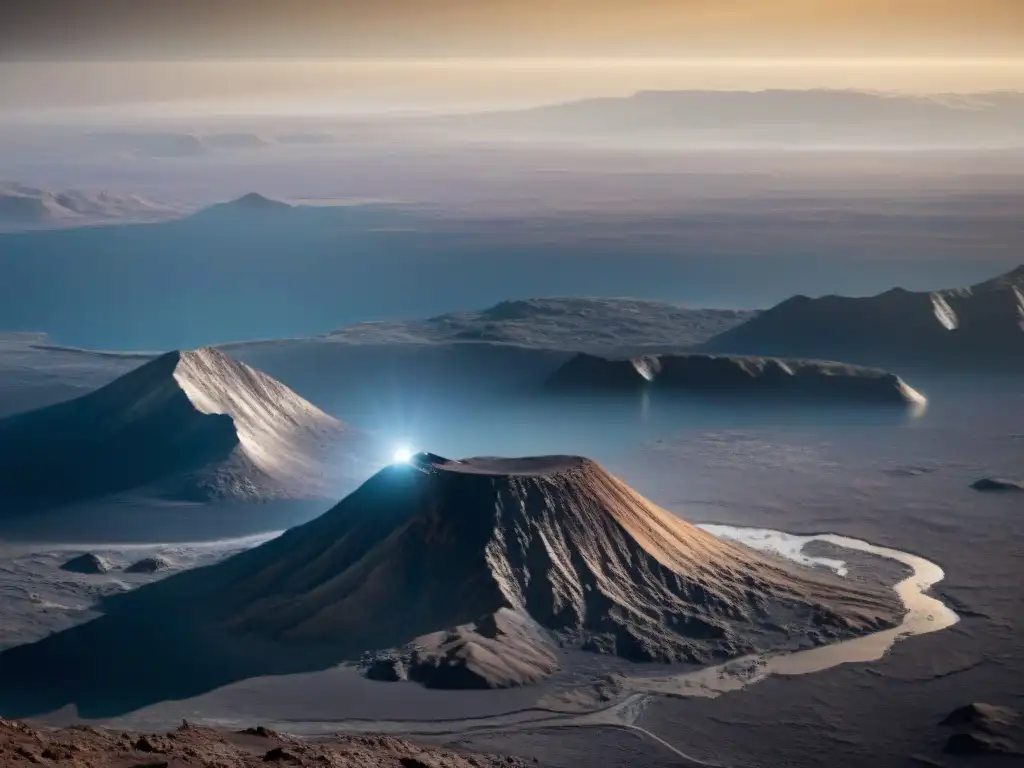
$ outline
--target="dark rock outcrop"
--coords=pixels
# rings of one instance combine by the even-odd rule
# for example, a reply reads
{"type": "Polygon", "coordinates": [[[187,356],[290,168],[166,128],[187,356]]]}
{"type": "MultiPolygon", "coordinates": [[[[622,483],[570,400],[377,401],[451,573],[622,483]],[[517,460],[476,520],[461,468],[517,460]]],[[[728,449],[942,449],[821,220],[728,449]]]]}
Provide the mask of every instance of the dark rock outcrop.
{"type": "Polygon", "coordinates": [[[689,393],[722,397],[742,397],[748,400],[785,398],[801,402],[830,401],[907,404],[923,403],[925,399],[896,375],[881,370],[822,361],[688,354],[643,356],[625,359],[611,359],[580,353],[564,364],[546,382],[547,391],[576,394],[599,393],[625,393],[647,389],[659,392],[689,393]]]}
{"type": "Polygon", "coordinates": [[[949,754],[964,756],[974,756],[1000,754],[1014,755],[1023,754],[1014,738],[1020,735],[1018,713],[1011,708],[979,702],[975,702],[956,709],[940,722],[942,726],[955,729],[954,733],[949,736],[942,750],[949,754]]]}
{"type": "Polygon", "coordinates": [[[398,655],[386,655],[371,659],[364,668],[364,675],[369,679],[388,682],[397,682],[407,680],[409,676],[406,666],[406,661],[398,655]]]}
{"type": "Polygon", "coordinates": [[[135,574],[149,574],[158,572],[170,568],[172,564],[166,558],[159,556],[155,556],[142,559],[126,567],[124,572],[135,574]]]}
{"type": "Polygon", "coordinates": [[[983,478],[972,483],[971,488],[978,491],[987,492],[1024,492],[1024,482],[997,478],[983,478]]]}
{"type": "Polygon", "coordinates": [[[961,727],[966,726],[990,729],[1012,725],[1018,718],[1018,713],[1009,708],[981,702],[974,702],[954,710],[941,721],[940,725],[952,727],[961,727]]]}
{"type": "Polygon", "coordinates": [[[965,732],[953,734],[949,736],[942,750],[949,754],[965,756],[973,756],[1011,752],[1012,748],[1003,739],[984,733],[965,732]]]}
{"type": "Polygon", "coordinates": [[[66,562],[61,567],[62,570],[76,573],[96,575],[108,573],[113,567],[106,559],[92,553],[87,553],[77,556],[66,562]]]}

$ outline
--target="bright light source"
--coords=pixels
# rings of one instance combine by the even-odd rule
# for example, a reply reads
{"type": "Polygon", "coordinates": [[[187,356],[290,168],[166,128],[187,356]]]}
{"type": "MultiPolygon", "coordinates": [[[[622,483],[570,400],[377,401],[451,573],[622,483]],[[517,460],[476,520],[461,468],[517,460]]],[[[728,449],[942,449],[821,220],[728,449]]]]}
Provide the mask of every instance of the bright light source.
{"type": "Polygon", "coordinates": [[[413,455],[413,451],[404,445],[396,449],[393,454],[393,463],[409,463],[413,455]]]}

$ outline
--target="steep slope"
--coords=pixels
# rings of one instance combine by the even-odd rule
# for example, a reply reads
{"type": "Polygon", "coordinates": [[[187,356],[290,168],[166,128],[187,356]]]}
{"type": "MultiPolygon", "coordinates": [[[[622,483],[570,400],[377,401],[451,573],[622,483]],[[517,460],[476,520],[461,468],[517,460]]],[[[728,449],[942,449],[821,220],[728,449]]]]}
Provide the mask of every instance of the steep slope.
{"type": "Polygon", "coordinates": [[[385,468],[321,518],[209,570],[205,581],[216,595],[210,614],[228,633],[308,646],[333,646],[342,653],[399,647],[412,677],[433,685],[468,687],[517,684],[542,678],[557,666],[551,631],[570,644],[639,661],[707,661],[771,647],[853,635],[889,625],[900,612],[894,596],[844,584],[834,577],[803,570],[710,535],[652,504],[589,459],[569,456],[452,461],[421,453],[410,462],[385,468]],[[501,658],[521,660],[518,674],[497,666],[501,658]]]}
{"type": "Polygon", "coordinates": [[[707,662],[762,650],[819,644],[895,625],[903,610],[894,593],[779,560],[709,534],[660,509],[588,459],[570,456],[452,461],[420,453],[409,462],[384,468],[321,517],[213,566],[187,571],[107,601],[103,618],[0,654],[0,714],[19,718],[76,703],[84,717],[124,711],[168,698],[182,699],[245,678],[327,669],[343,662],[362,660],[375,678],[409,679],[431,686],[460,688],[509,687],[542,680],[564,663],[562,646],[643,661],[707,662]]]}
{"type": "Polygon", "coordinates": [[[623,359],[609,359],[586,354],[578,354],[558,369],[545,383],[549,391],[569,393],[631,392],[648,388],[660,391],[690,392],[720,396],[742,396],[748,399],[797,398],[802,402],[824,400],[872,403],[913,404],[923,403],[926,399],[897,376],[881,370],[828,362],[772,358],[701,355],[654,355],[623,359]]]}
{"type": "Polygon", "coordinates": [[[813,299],[803,296],[793,297],[737,327],[720,334],[700,347],[703,351],[740,354],[822,357],[867,364],[957,366],[975,369],[1020,369],[1024,362],[1024,265],[1003,275],[969,287],[932,292],[912,292],[897,288],[875,296],[861,298],[830,296],[813,299]]]}
{"type": "Polygon", "coordinates": [[[168,497],[190,499],[249,499],[321,497],[334,492],[338,482],[352,469],[350,452],[363,447],[359,436],[273,379],[212,349],[167,353],[83,397],[0,420],[0,488],[6,507],[15,511],[85,500],[129,490],[143,490],[168,497]]]}

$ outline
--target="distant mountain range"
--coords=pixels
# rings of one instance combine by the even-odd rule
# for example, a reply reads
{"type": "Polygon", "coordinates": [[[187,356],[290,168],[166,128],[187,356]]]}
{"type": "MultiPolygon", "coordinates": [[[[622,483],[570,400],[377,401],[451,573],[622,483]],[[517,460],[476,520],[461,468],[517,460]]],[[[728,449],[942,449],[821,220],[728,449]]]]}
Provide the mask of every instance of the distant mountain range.
{"type": "Polygon", "coordinates": [[[169,159],[195,157],[218,151],[245,150],[257,150],[268,146],[272,143],[258,134],[247,132],[233,132],[202,134],[168,131],[106,131],[91,134],[86,137],[87,144],[96,149],[144,157],[169,159]]]}
{"type": "Polygon", "coordinates": [[[821,146],[897,146],[907,148],[938,146],[1024,146],[1024,94],[1010,91],[970,94],[942,94],[926,96],[846,90],[805,90],[719,91],[642,91],[626,97],[601,97],[528,109],[445,118],[448,127],[512,138],[590,138],[602,140],[654,141],[687,144],[821,146]]]}
{"type": "Polygon", "coordinates": [[[360,323],[343,327],[327,335],[331,341],[354,343],[423,343],[488,342],[571,352],[590,351],[601,354],[678,350],[701,343],[756,316],[758,310],[706,309],[684,307],[670,303],[623,298],[571,297],[552,297],[502,301],[484,310],[446,313],[422,320],[360,323]]]}
{"type": "Polygon", "coordinates": [[[176,207],[151,201],[137,195],[104,190],[49,190],[12,182],[0,184],[0,230],[44,229],[102,224],[161,221],[182,216],[184,212],[176,207]]]}
{"type": "Polygon", "coordinates": [[[970,93],[918,94],[841,89],[693,90],[646,90],[623,96],[598,97],[527,108],[443,115],[389,115],[337,121],[325,130],[311,128],[290,131],[254,130],[252,124],[230,131],[172,130],[107,130],[81,134],[74,141],[84,149],[118,156],[170,160],[206,158],[232,153],[261,153],[276,149],[295,152],[316,149],[327,151],[352,138],[378,148],[382,139],[405,149],[442,131],[444,138],[485,139],[515,143],[526,141],[592,141],[598,143],[622,143],[641,148],[687,146],[796,147],[802,148],[873,147],[911,149],[957,147],[1024,148],[1024,93],[1010,90],[970,93]]]}
{"type": "Polygon", "coordinates": [[[94,150],[144,158],[171,160],[202,157],[224,152],[241,151],[258,151],[277,145],[285,147],[306,146],[323,146],[337,143],[338,136],[330,132],[308,131],[285,132],[278,135],[266,135],[249,131],[216,132],[210,133],[179,131],[141,130],[137,131],[106,131],[90,133],[82,137],[84,145],[94,150]]]}
{"type": "Polygon", "coordinates": [[[57,348],[13,338],[5,347],[17,369],[34,365],[39,369],[35,381],[0,371],[5,390],[44,389],[57,370],[79,379],[91,359],[93,392],[61,401],[67,390],[36,394],[38,407],[0,419],[0,510],[7,516],[116,497],[198,502],[255,502],[325,498],[347,488],[389,459],[382,439],[396,440],[404,412],[435,412],[443,402],[458,402],[465,411],[482,403],[509,409],[544,400],[561,408],[565,395],[615,394],[627,401],[644,392],[729,398],[729,404],[759,407],[785,400],[798,406],[827,402],[918,406],[925,399],[900,378],[881,370],[796,360],[679,354],[612,359],[545,346],[542,335],[539,346],[461,340],[346,342],[334,336],[247,343],[146,357],[57,348]],[[376,436],[348,427],[329,412],[368,429],[376,436]],[[293,387],[327,409],[327,413],[288,387],[293,387]],[[78,371],[67,365],[80,357],[78,371]]]}
{"type": "Polygon", "coordinates": [[[875,365],[939,367],[948,370],[1024,370],[1024,264],[1000,276],[966,287],[930,292],[917,292],[896,288],[874,296],[858,298],[832,295],[816,298],[794,296],[741,325],[719,335],[701,345],[703,351],[720,353],[812,357],[875,365]]]}
{"type": "MultiPolygon", "coordinates": [[[[951,371],[1020,371],[1024,362],[1024,265],[968,287],[933,291],[910,291],[899,287],[867,297],[796,295],[764,311],[695,309],[662,302],[633,299],[566,297],[509,300],[478,311],[447,313],[423,319],[353,323],[323,335],[234,342],[220,346],[231,355],[317,396],[328,397],[319,381],[324,370],[342,374],[346,366],[356,365],[363,370],[394,370],[410,355],[453,386],[465,381],[466,349],[474,344],[481,375],[488,370],[511,383],[526,381],[556,367],[578,352],[623,360],[631,357],[690,354],[837,361],[856,366],[880,367],[901,374],[924,368],[951,371]],[[515,347],[523,354],[506,369],[498,363],[511,359],[503,347],[515,347]]],[[[0,335],[0,346],[26,363],[4,374],[17,381],[31,367],[28,356],[57,354],[73,361],[89,356],[53,344],[45,333],[0,335]]],[[[302,220],[301,208],[280,207],[271,201],[269,210],[302,220]]],[[[376,383],[362,375],[354,379],[372,388],[376,383]]],[[[30,385],[24,385],[25,402],[32,402],[30,385]]],[[[243,214],[244,206],[225,219],[243,214]]],[[[626,378],[635,384],[635,371],[626,378]]],[[[247,316],[233,319],[244,324],[247,316]]]]}
{"type": "MultiPolygon", "coordinates": [[[[545,334],[562,345],[565,334],[557,326],[586,322],[587,307],[517,305],[525,297],[590,297],[601,300],[627,296],[692,307],[766,307],[793,293],[819,294],[841,285],[861,294],[899,282],[916,289],[957,282],[1002,267],[1020,235],[1012,216],[1011,199],[1000,200],[1000,217],[984,218],[990,201],[940,200],[943,205],[865,214],[841,201],[818,209],[811,202],[766,200],[744,207],[618,218],[596,213],[498,219],[450,218],[428,207],[389,203],[302,206],[252,193],[167,222],[80,227],[48,226],[42,231],[0,233],[0,329],[46,332],[63,344],[95,348],[144,349],[188,348],[237,340],[311,335],[365,320],[399,322],[434,317],[413,332],[420,335],[531,343],[519,318],[497,313],[522,311],[538,331],[544,314],[545,334]],[[500,304],[489,317],[451,311],[500,304]]],[[[678,350],[724,330],[730,310],[700,318],[691,310],[657,311],[658,319],[624,301],[608,317],[640,329],[672,325],[679,337],[660,331],[652,341],[678,350]]],[[[571,343],[574,350],[595,349],[618,331],[590,326],[571,343]]]]}
{"type": "MultiPolygon", "coordinates": [[[[0,183],[0,231],[45,230],[103,225],[148,224],[180,219],[197,218],[203,223],[222,219],[226,223],[238,223],[238,217],[250,217],[249,224],[254,224],[263,216],[300,207],[253,192],[231,200],[212,204],[197,210],[155,202],[134,194],[104,190],[49,190],[14,182],[0,183]]],[[[302,206],[315,214],[317,207],[302,206]]]]}

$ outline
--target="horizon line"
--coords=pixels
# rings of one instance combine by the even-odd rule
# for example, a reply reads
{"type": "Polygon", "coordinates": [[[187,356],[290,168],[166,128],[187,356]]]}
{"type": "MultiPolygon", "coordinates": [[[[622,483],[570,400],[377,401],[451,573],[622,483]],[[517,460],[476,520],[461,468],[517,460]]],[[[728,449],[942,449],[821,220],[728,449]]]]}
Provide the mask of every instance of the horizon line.
{"type": "Polygon", "coordinates": [[[466,66],[523,67],[529,68],[566,67],[590,68],[597,67],[761,67],[765,66],[798,67],[809,65],[835,67],[938,67],[959,66],[982,67],[1024,67],[1024,56],[1010,57],[939,57],[933,56],[911,57],[904,56],[850,57],[822,56],[704,57],[667,57],[587,56],[573,57],[529,56],[507,57],[440,56],[376,57],[307,57],[297,56],[239,57],[62,57],[58,58],[30,57],[5,59],[0,56],[0,64],[63,64],[68,63],[91,64],[135,63],[146,64],[308,64],[358,66],[401,66],[420,65],[445,67],[466,66]]]}

